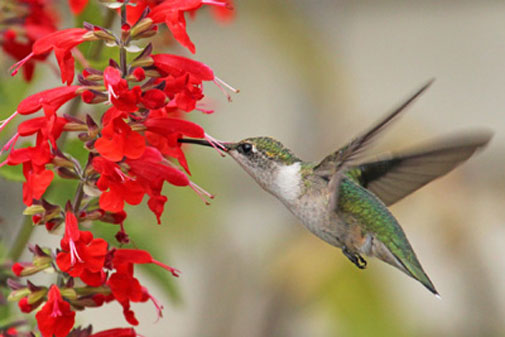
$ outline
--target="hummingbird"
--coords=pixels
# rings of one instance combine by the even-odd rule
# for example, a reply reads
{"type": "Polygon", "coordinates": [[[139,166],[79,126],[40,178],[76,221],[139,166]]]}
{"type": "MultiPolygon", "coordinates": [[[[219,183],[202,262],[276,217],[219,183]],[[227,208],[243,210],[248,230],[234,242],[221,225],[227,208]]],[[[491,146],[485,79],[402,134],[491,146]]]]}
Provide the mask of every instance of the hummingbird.
{"type": "MultiPolygon", "coordinates": [[[[297,217],[308,230],[331,245],[340,248],[345,256],[361,270],[368,266],[364,256],[375,257],[397,268],[420,283],[438,297],[438,292],[419,261],[401,226],[388,207],[433,180],[444,175],[466,160],[491,140],[492,132],[482,130],[444,138],[429,145],[420,146],[409,151],[379,155],[372,160],[365,160],[363,153],[387,127],[431,85],[432,79],[391,112],[353,140],[318,162],[303,161],[280,142],[270,137],[254,137],[235,142],[222,142],[223,150],[241,166],[262,188],[276,197],[297,217]]],[[[183,138],[179,142],[215,146],[206,140],[183,138]]]]}

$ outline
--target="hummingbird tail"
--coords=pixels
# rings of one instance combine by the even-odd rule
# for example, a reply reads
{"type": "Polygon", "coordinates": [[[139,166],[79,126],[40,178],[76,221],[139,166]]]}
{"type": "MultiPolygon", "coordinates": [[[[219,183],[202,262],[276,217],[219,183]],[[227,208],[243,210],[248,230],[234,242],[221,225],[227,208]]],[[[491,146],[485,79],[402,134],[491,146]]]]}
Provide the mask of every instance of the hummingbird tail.
{"type": "Polygon", "coordinates": [[[423,269],[413,251],[409,255],[408,259],[402,259],[398,256],[392,253],[383,243],[378,240],[374,240],[371,253],[376,257],[385,262],[397,268],[405,273],[419,282],[437,297],[441,297],[438,292],[426,273],[423,269]]]}

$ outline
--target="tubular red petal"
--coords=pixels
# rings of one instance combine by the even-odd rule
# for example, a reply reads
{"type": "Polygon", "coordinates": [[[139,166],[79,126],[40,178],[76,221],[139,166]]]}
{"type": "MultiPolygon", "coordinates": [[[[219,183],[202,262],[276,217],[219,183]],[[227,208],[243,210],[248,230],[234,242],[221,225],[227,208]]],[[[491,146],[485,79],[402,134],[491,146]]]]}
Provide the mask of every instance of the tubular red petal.
{"type": "Polygon", "coordinates": [[[69,50],[81,43],[85,41],[83,37],[89,30],[82,28],[70,28],[51,33],[44,36],[38,39],[33,45],[32,50],[35,56],[47,53],[49,51],[54,48],[69,50]]]}
{"type": "Polygon", "coordinates": [[[203,63],[182,56],[170,54],[157,54],[150,56],[153,58],[155,67],[159,68],[161,70],[170,74],[179,74],[182,72],[186,72],[198,79],[204,81],[213,81],[215,77],[212,69],[203,63]]]}
{"type": "Polygon", "coordinates": [[[181,133],[189,137],[204,138],[205,134],[203,128],[196,124],[185,120],[180,119],[168,118],[161,117],[159,118],[149,118],[145,121],[144,125],[148,128],[148,130],[165,136],[171,133],[181,133]]]}
{"type": "Polygon", "coordinates": [[[46,90],[32,95],[24,99],[18,106],[17,113],[24,115],[30,114],[36,112],[41,109],[45,104],[56,111],[62,105],[76,96],[76,92],[81,86],[66,86],[46,90]]]}

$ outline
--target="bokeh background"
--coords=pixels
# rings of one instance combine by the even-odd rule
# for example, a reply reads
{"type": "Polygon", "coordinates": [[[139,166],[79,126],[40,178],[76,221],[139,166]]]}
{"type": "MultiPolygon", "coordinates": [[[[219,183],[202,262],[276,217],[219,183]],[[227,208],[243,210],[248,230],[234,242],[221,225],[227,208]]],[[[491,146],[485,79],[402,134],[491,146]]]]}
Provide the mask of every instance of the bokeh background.
{"type": "MultiPolygon", "coordinates": [[[[217,111],[211,116],[194,113],[190,118],[204,126],[211,135],[223,140],[237,140],[251,136],[268,135],[279,139],[305,160],[318,160],[370,125],[428,80],[437,78],[432,87],[378,143],[374,151],[398,150],[448,133],[486,127],[496,133],[490,145],[466,164],[390,208],[400,221],[418,256],[443,298],[437,299],[413,279],[374,259],[365,271],[358,270],[340,252],[307,232],[282,204],[259,188],[230,158],[221,158],[213,151],[195,147],[187,151],[194,181],[217,195],[211,206],[205,206],[190,190],[171,187],[162,226],[158,226],[146,207],[130,208],[127,228],[137,248],[151,249],[159,260],[166,261],[182,270],[182,277],[173,281],[148,269],[140,277],[165,306],[164,317],[155,323],[156,312],[150,303],[133,305],[141,323],[138,330],[144,336],[254,337],[295,336],[505,336],[505,1],[430,1],[398,0],[383,1],[321,0],[240,0],[236,2],[237,16],[229,26],[221,26],[205,13],[188,22],[188,31],[198,49],[195,58],[210,65],[218,76],[242,91],[229,104],[213,85],[207,84],[206,95],[217,111]]],[[[0,180],[1,233],[4,247],[8,247],[22,223],[21,185],[0,180]]],[[[0,77],[1,119],[13,112],[21,95],[58,83],[53,73],[39,68],[33,84],[27,87],[20,78],[10,79],[5,69],[0,77]]],[[[77,315],[82,324],[92,323],[97,329],[125,325],[119,305],[114,304],[77,315]]],[[[58,238],[35,229],[31,241],[56,246],[58,238]]],[[[0,55],[1,68],[7,69],[13,61],[0,55]]],[[[70,15],[64,17],[62,26],[73,26],[70,15]]]]}

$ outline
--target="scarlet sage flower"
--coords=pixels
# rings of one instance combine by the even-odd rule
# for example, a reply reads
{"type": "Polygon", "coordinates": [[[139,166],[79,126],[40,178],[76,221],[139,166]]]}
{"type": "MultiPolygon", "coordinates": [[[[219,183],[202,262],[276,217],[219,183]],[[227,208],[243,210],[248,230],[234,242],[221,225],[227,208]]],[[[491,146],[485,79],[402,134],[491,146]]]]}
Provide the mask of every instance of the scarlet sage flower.
{"type": "Polygon", "coordinates": [[[65,337],[73,327],[75,319],[75,312],[70,309],[70,305],[68,302],[64,301],[57,286],[52,285],[48,294],[48,300],[39,312],[35,315],[38,325],[38,327],[43,337],[65,337]]]}
{"type": "Polygon", "coordinates": [[[168,199],[160,194],[163,186],[164,181],[176,186],[189,186],[190,182],[187,176],[179,170],[164,163],[164,159],[158,150],[152,147],[147,147],[144,152],[143,156],[135,160],[126,160],[126,164],[130,167],[130,173],[135,176],[137,181],[146,189],[146,192],[150,197],[148,205],[151,210],[157,217],[158,224],[162,223],[160,219],[163,212],[165,203],[168,199]]]}
{"type": "Polygon", "coordinates": [[[37,40],[33,45],[31,53],[13,66],[12,75],[15,75],[19,69],[21,67],[32,58],[37,56],[44,55],[53,49],[60,68],[62,82],[69,85],[72,83],[74,76],[74,59],[71,52],[72,48],[86,41],[96,40],[93,33],[83,28],[70,28],[63,30],[54,32],[44,36],[37,40]]]}
{"type": "Polygon", "coordinates": [[[105,280],[105,275],[103,268],[105,261],[105,257],[107,253],[107,242],[102,239],[94,239],[91,232],[78,230],[77,219],[67,205],[65,224],[65,234],[61,242],[62,252],[58,253],[56,260],[59,268],[63,271],[74,277],[79,277],[85,283],[90,286],[100,286],[105,280]]]}
{"type": "MultiPolygon", "coordinates": [[[[57,29],[56,25],[58,20],[58,16],[56,12],[46,0],[37,0],[5,1],[7,4],[8,11],[2,13],[2,21],[7,25],[6,29],[0,28],[2,39],[0,39],[0,44],[4,52],[13,58],[18,61],[23,59],[31,52],[33,43],[39,38],[53,32],[57,29]]],[[[35,65],[35,61],[43,61],[48,55],[40,55],[27,62],[23,70],[23,76],[26,81],[30,81],[33,75],[35,65]]]]}
{"type": "Polygon", "coordinates": [[[51,162],[53,157],[47,140],[42,140],[38,137],[37,146],[13,150],[12,150],[7,158],[6,163],[13,166],[23,164],[23,171],[26,181],[23,185],[23,202],[28,206],[32,205],[34,199],[39,200],[42,196],[51,182],[54,176],[53,172],[45,169],[45,165],[51,162]]]}
{"type": "Polygon", "coordinates": [[[135,86],[131,89],[129,89],[127,81],[121,77],[121,73],[118,69],[108,65],[104,72],[104,84],[108,92],[110,101],[118,110],[130,112],[134,112],[138,110],[137,104],[140,100],[142,91],[140,86],[135,86]]]}
{"type": "Polygon", "coordinates": [[[18,106],[16,111],[4,121],[0,125],[0,131],[14,118],[19,114],[24,115],[28,115],[36,112],[43,108],[46,116],[53,114],[64,104],[75,97],[77,90],[81,87],[77,86],[68,86],[66,87],[59,87],[42,91],[42,92],[37,93],[30,96],[21,101],[18,106]]]}
{"type": "MultiPolygon", "coordinates": [[[[184,87],[187,90],[181,90],[178,92],[188,97],[174,97],[184,100],[191,99],[191,96],[195,96],[194,103],[202,98],[204,96],[195,95],[195,90],[201,85],[203,81],[211,81],[215,83],[221,91],[225,94],[229,101],[232,99],[223,86],[236,93],[239,91],[232,87],[217,77],[211,68],[205,64],[182,56],[170,54],[155,54],[157,55],[150,55],[154,62],[154,66],[165,74],[176,78],[180,78],[186,75],[184,87]]],[[[191,109],[182,109],[186,111],[190,111],[194,108],[194,104],[191,109]]],[[[169,87],[165,91],[169,91],[169,87]]]]}
{"type": "Polygon", "coordinates": [[[84,10],[88,3],[88,0],[69,0],[70,9],[74,15],[78,15],[84,10]]]}
{"type": "Polygon", "coordinates": [[[102,130],[102,136],[95,143],[96,150],[105,158],[112,161],[120,161],[125,157],[131,159],[139,158],[143,154],[145,147],[145,140],[143,136],[136,132],[131,130],[131,127],[120,118],[115,118],[106,125],[102,130]]]}
{"type": "Polygon", "coordinates": [[[99,201],[100,208],[106,211],[112,212],[114,213],[123,211],[125,201],[126,202],[132,205],[136,205],[141,202],[145,191],[142,185],[121,171],[119,165],[102,157],[95,157],[92,162],[92,166],[96,172],[101,173],[96,185],[103,192],[100,196],[99,201]]]}
{"type": "Polygon", "coordinates": [[[27,136],[32,135],[36,133],[40,134],[43,138],[49,140],[53,147],[57,148],[56,141],[60,136],[67,121],[65,118],[58,117],[55,115],[49,115],[51,116],[34,118],[25,121],[18,125],[18,134],[21,136],[27,136]]]}
{"type": "Polygon", "coordinates": [[[133,275],[134,264],[140,264],[153,263],[169,271],[175,276],[179,277],[179,271],[152,258],[149,252],[143,250],[133,249],[119,249],[114,252],[112,263],[117,272],[111,275],[107,282],[115,299],[123,306],[123,313],[128,322],[133,325],[137,325],[138,323],[133,312],[130,308],[130,302],[146,302],[150,297],[145,291],[138,280],[133,275]]]}
{"type": "Polygon", "coordinates": [[[226,2],[211,0],[172,0],[168,1],[165,1],[154,7],[149,15],[155,24],[164,22],[172,33],[175,39],[182,45],[190,50],[194,54],[196,50],[186,31],[186,20],[183,12],[196,10],[204,4],[221,7],[226,7],[228,6],[226,2]]]}

